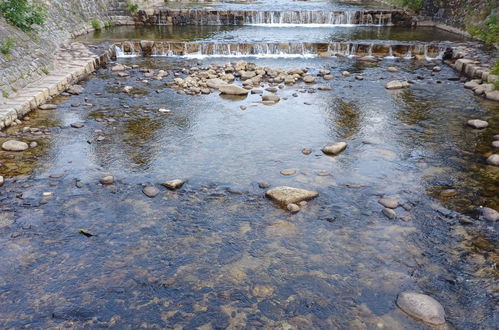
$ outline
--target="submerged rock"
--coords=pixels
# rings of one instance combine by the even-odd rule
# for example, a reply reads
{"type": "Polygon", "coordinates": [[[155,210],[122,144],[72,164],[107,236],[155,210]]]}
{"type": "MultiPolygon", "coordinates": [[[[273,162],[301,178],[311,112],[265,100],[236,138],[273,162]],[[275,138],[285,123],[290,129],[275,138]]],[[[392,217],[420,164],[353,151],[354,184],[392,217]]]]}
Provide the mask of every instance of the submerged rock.
{"type": "Polygon", "coordinates": [[[268,94],[270,95],[263,95],[262,97],[262,101],[271,101],[275,103],[279,102],[280,101],[280,97],[276,95],[272,94],[268,94]]]}
{"type": "Polygon", "coordinates": [[[47,104],[40,105],[39,108],[41,110],[53,110],[57,108],[57,105],[53,104],[51,104],[47,103],[47,104]]]}
{"type": "Polygon", "coordinates": [[[291,204],[295,204],[305,200],[309,200],[319,196],[318,192],[302,189],[285,186],[281,186],[268,190],[265,195],[270,198],[279,203],[286,205],[291,204]]]}
{"type": "Polygon", "coordinates": [[[296,174],[296,169],[283,169],[285,170],[281,170],[280,173],[285,176],[291,176],[295,174],[296,174]]]}
{"type": "Polygon", "coordinates": [[[291,212],[292,213],[296,213],[300,211],[300,207],[297,205],[293,203],[287,205],[287,210],[291,212]]]}
{"type": "Polygon", "coordinates": [[[172,180],[162,183],[162,185],[171,190],[174,190],[180,188],[186,182],[183,180],[177,179],[173,179],[175,180],[172,180]]]}
{"type": "Polygon", "coordinates": [[[159,189],[153,186],[145,186],[142,191],[148,197],[153,198],[157,196],[160,192],[159,189]]]}
{"type": "Polygon", "coordinates": [[[227,82],[221,79],[217,78],[212,78],[214,79],[210,79],[206,80],[206,85],[211,88],[218,89],[224,86],[227,86],[228,84],[227,82]]]}
{"type": "Polygon", "coordinates": [[[27,143],[21,141],[13,140],[8,140],[2,144],[2,149],[6,151],[12,151],[16,152],[28,150],[29,146],[27,143]]]}
{"type": "Polygon", "coordinates": [[[310,84],[315,82],[315,77],[311,76],[312,75],[308,75],[304,77],[303,76],[303,81],[306,83],[310,83],[310,84]]]}
{"type": "Polygon", "coordinates": [[[388,71],[394,73],[394,72],[398,72],[398,68],[391,66],[392,67],[388,67],[387,70],[388,71]]]}
{"type": "Polygon", "coordinates": [[[378,201],[381,205],[382,205],[387,208],[394,209],[398,207],[399,206],[399,202],[393,199],[383,198],[378,201]]]}
{"type": "Polygon", "coordinates": [[[98,181],[102,184],[105,185],[110,185],[114,183],[114,177],[112,176],[106,176],[102,178],[98,181]]]}
{"type": "Polygon", "coordinates": [[[339,143],[331,144],[327,145],[322,148],[322,152],[328,155],[336,155],[342,152],[347,147],[347,143],[345,142],[337,142],[339,143]]]}
{"type": "Polygon", "coordinates": [[[483,120],[477,119],[471,119],[473,120],[468,120],[467,125],[474,128],[478,129],[482,129],[488,127],[488,122],[483,120]]]}
{"type": "Polygon", "coordinates": [[[84,92],[84,88],[80,85],[74,85],[70,87],[67,90],[68,93],[74,95],[78,95],[84,92]]]}
{"type": "Polygon", "coordinates": [[[433,298],[427,295],[413,292],[403,292],[398,295],[396,303],[399,308],[406,313],[414,318],[429,324],[432,325],[439,325],[445,323],[445,311],[441,304],[433,298]]]}
{"type": "Polygon", "coordinates": [[[385,207],[382,211],[383,214],[390,219],[395,219],[397,215],[395,211],[390,208],[385,207]]]}
{"type": "Polygon", "coordinates": [[[249,91],[236,85],[231,84],[229,85],[223,86],[219,88],[219,90],[222,94],[235,95],[247,95],[249,91]]]}

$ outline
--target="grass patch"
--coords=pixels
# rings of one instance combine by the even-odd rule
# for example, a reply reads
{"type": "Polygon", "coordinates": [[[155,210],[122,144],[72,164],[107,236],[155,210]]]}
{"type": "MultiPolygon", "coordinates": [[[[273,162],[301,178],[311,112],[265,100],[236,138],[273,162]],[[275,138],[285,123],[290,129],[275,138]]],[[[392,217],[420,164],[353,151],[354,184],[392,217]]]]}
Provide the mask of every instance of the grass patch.
{"type": "Polygon", "coordinates": [[[44,67],[40,70],[46,75],[50,74],[49,73],[49,69],[47,67],[44,67]]]}
{"type": "Polygon", "coordinates": [[[132,14],[136,14],[138,10],[138,4],[134,2],[129,0],[128,2],[127,0],[127,10],[132,14]]]}
{"type": "Polygon", "coordinates": [[[95,30],[101,30],[102,26],[101,27],[101,22],[98,20],[97,19],[93,19],[91,22],[92,28],[95,30]]]}
{"type": "Polygon", "coordinates": [[[5,91],[2,91],[2,94],[3,98],[8,98],[9,97],[9,93],[5,91]]]}
{"type": "Polygon", "coordinates": [[[13,48],[15,43],[15,39],[11,37],[6,37],[8,38],[1,39],[0,42],[0,52],[5,56],[8,58],[10,58],[10,54],[12,49],[13,48]]]}
{"type": "Polygon", "coordinates": [[[0,0],[0,12],[11,25],[13,25],[26,32],[33,30],[33,25],[37,25],[42,26],[46,18],[46,11],[44,7],[40,5],[36,5],[31,3],[26,0],[0,0]]]}
{"type": "Polygon", "coordinates": [[[472,35],[482,40],[488,44],[495,44],[499,43],[499,29],[498,20],[496,15],[489,15],[481,25],[477,26],[472,26],[468,28],[468,32],[472,35]]]}

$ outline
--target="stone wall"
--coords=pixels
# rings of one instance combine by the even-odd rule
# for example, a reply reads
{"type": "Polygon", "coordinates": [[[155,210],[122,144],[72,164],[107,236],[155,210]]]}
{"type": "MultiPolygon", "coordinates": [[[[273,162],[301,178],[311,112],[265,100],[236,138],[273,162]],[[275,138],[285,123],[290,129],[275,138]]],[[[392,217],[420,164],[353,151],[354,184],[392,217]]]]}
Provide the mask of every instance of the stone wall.
{"type": "MultiPolygon", "coordinates": [[[[134,24],[130,14],[127,9],[127,0],[32,0],[36,3],[43,4],[47,10],[47,18],[43,27],[36,27],[36,31],[25,33],[7,23],[4,18],[0,16],[0,42],[9,38],[14,39],[14,46],[8,55],[0,54],[0,104],[7,102],[8,98],[28,84],[44,77],[47,73],[53,71],[57,64],[54,54],[61,46],[67,44],[73,37],[92,31],[92,21],[97,19],[103,27],[105,22],[110,22],[115,25],[134,24]]],[[[133,0],[143,8],[157,4],[157,0],[133,0]]]]}

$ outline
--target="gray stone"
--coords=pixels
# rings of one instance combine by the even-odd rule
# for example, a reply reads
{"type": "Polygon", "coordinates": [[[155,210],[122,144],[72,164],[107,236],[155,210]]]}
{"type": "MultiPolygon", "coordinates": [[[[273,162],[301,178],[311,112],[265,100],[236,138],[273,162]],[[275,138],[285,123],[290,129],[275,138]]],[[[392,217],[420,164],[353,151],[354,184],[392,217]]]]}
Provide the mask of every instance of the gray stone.
{"type": "Polygon", "coordinates": [[[347,143],[345,142],[337,142],[339,143],[329,144],[327,145],[322,148],[322,152],[328,155],[336,155],[342,152],[347,147],[347,143]]]}
{"type": "Polygon", "coordinates": [[[228,85],[220,87],[219,90],[222,94],[235,95],[247,95],[249,91],[245,89],[235,85],[231,84],[232,85],[228,85]]]}
{"type": "Polygon", "coordinates": [[[123,88],[123,92],[128,93],[130,93],[133,89],[133,87],[131,86],[126,86],[123,88]]]}
{"type": "Polygon", "coordinates": [[[347,77],[348,77],[352,74],[351,73],[347,71],[343,71],[342,74],[342,76],[347,77]]]}
{"type": "Polygon", "coordinates": [[[481,84],[473,89],[473,90],[476,95],[480,95],[488,93],[494,91],[495,87],[493,84],[481,84]]]}
{"type": "Polygon", "coordinates": [[[27,150],[29,147],[27,143],[21,141],[13,140],[8,140],[2,144],[2,149],[6,151],[12,151],[16,152],[23,151],[27,150]]]}
{"type": "Polygon", "coordinates": [[[157,196],[160,192],[159,189],[153,186],[145,186],[142,191],[148,197],[153,198],[157,196]]]}
{"type": "Polygon", "coordinates": [[[485,94],[486,98],[490,100],[499,102],[499,90],[494,90],[492,91],[486,91],[485,94]]]}
{"type": "Polygon", "coordinates": [[[497,148],[499,148],[499,141],[497,140],[495,141],[494,141],[491,143],[492,147],[497,148]]]}
{"type": "Polygon", "coordinates": [[[391,89],[389,90],[397,89],[401,89],[407,87],[411,86],[410,85],[408,82],[404,81],[393,80],[393,81],[388,82],[385,86],[386,89],[391,89]]]}
{"type": "Polygon", "coordinates": [[[315,77],[311,76],[312,75],[308,75],[304,77],[303,76],[303,80],[305,83],[309,83],[310,84],[315,82],[315,77]]]}
{"type": "Polygon", "coordinates": [[[440,72],[441,71],[441,67],[440,66],[437,66],[433,67],[432,71],[436,72],[440,72]]]}
{"type": "Polygon", "coordinates": [[[489,122],[478,119],[471,119],[473,120],[468,120],[467,123],[468,126],[478,129],[482,129],[488,127],[488,123],[489,122]]]}
{"type": "Polygon", "coordinates": [[[430,296],[414,292],[403,292],[398,295],[396,303],[399,308],[406,313],[416,319],[431,325],[439,325],[445,323],[445,313],[444,309],[440,303],[430,296]]]}
{"type": "Polygon", "coordinates": [[[265,195],[270,198],[279,203],[286,205],[291,204],[295,204],[305,200],[309,200],[319,196],[318,192],[302,189],[285,186],[281,186],[268,190],[265,195]]]}
{"type": "Polygon", "coordinates": [[[295,174],[296,174],[296,169],[283,169],[285,170],[281,170],[280,173],[285,176],[291,176],[295,174]]]}
{"type": "Polygon", "coordinates": [[[111,69],[111,71],[117,72],[118,71],[123,71],[125,70],[125,66],[121,64],[118,64],[114,65],[111,69]]]}
{"type": "Polygon", "coordinates": [[[383,198],[378,201],[381,205],[382,205],[387,208],[394,209],[398,207],[399,206],[399,202],[393,199],[383,198]]]}
{"type": "Polygon", "coordinates": [[[227,82],[221,79],[217,78],[212,78],[214,79],[210,79],[206,80],[206,85],[211,88],[218,89],[224,86],[230,85],[227,82]]]}
{"type": "Polygon", "coordinates": [[[183,180],[177,179],[173,179],[175,180],[172,180],[162,183],[162,185],[171,190],[175,190],[180,188],[186,182],[183,180]]]}
{"type": "Polygon", "coordinates": [[[114,177],[112,176],[106,176],[102,178],[101,178],[99,182],[104,185],[110,185],[114,183],[114,177]]]}
{"type": "Polygon", "coordinates": [[[302,148],[302,153],[305,155],[310,155],[312,152],[312,150],[308,148],[304,148],[303,150],[302,148]]]}
{"type": "Polygon", "coordinates": [[[494,222],[499,220],[499,212],[491,208],[486,207],[482,207],[484,208],[481,208],[481,212],[484,219],[488,221],[494,221],[494,222]]]}
{"type": "Polygon", "coordinates": [[[84,124],[82,123],[77,122],[75,123],[70,124],[71,127],[79,129],[79,128],[83,128],[84,126],[84,124]]]}
{"type": "Polygon", "coordinates": [[[0,176],[0,187],[4,185],[4,177],[2,176],[0,176]]]}
{"type": "Polygon", "coordinates": [[[38,143],[35,141],[34,141],[30,143],[29,146],[30,148],[34,148],[38,146],[38,143]]]}
{"type": "Polygon", "coordinates": [[[280,97],[276,95],[272,94],[268,94],[270,95],[263,95],[262,97],[262,101],[271,101],[275,103],[279,102],[280,101],[280,97]]]}
{"type": "Polygon", "coordinates": [[[396,67],[390,66],[392,67],[388,67],[387,70],[388,71],[394,73],[394,72],[398,72],[398,69],[396,67]]]}
{"type": "Polygon", "coordinates": [[[397,216],[395,211],[390,208],[386,208],[386,206],[382,211],[383,214],[390,219],[395,219],[396,217],[397,216]]]}
{"type": "Polygon", "coordinates": [[[292,213],[296,213],[300,211],[300,207],[297,205],[293,203],[287,205],[287,210],[291,212],[292,213]]]}
{"type": "Polygon", "coordinates": [[[492,155],[488,157],[486,161],[487,161],[488,164],[496,166],[499,166],[499,154],[492,154],[492,155]]]}
{"type": "Polygon", "coordinates": [[[464,88],[469,89],[474,89],[479,86],[481,81],[479,80],[472,80],[470,81],[469,81],[464,84],[464,88]]]}
{"type": "Polygon", "coordinates": [[[53,110],[57,108],[57,105],[53,104],[47,104],[49,103],[41,105],[39,107],[40,110],[53,110]]]}
{"type": "Polygon", "coordinates": [[[84,88],[80,85],[74,85],[70,87],[67,90],[68,93],[74,95],[78,95],[84,92],[84,88]]]}

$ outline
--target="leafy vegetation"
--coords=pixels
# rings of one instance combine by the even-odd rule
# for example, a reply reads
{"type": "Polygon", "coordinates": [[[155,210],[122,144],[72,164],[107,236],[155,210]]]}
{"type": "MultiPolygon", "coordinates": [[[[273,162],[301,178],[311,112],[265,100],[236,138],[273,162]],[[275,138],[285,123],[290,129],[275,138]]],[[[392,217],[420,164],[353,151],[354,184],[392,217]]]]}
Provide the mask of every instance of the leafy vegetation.
{"type": "Polygon", "coordinates": [[[134,2],[129,0],[128,2],[127,0],[127,10],[132,14],[136,14],[138,10],[138,4],[134,2]]]}
{"type": "Polygon", "coordinates": [[[14,45],[15,41],[13,38],[9,37],[0,40],[0,51],[4,56],[9,57],[9,55],[14,45]]]}
{"type": "Polygon", "coordinates": [[[28,2],[28,0],[0,0],[0,12],[6,19],[9,23],[13,25],[26,32],[33,30],[33,25],[43,25],[46,17],[46,12],[44,7],[40,5],[35,5],[28,2]]]}
{"type": "Polygon", "coordinates": [[[44,74],[47,75],[49,74],[49,69],[46,67],[44,67],[41,69],[44,74]]]}
{"type": "Polygon", "coordinates": [[[101,28],[101,22],[99,20],[95,19],[94,18],[91,22],[91,24],[94,30],[101,30],[102,26],[101,28]]]}
{"type": "Polygon", "coordinates": [[[499,43],[499,27],[497,17],[496,15],[489,15],[485,21],[481,25],[477,26],[472,26],[468,28],[468,32],[472,35],[482,40],[488,44],[494,44],[499,43]]]}
{"type": "Polygon", "coordinates": [[[2,94],[3,98],[8,98],[9,97],[9,93],[5,91],[2,91],[2,94]]]}
{"type": "Polygon", "coordinates": [[[424,0],[390,0],[394,5],[406,7],[413,10],[418,11],[422,9],[423,9],[424,0]]]}

